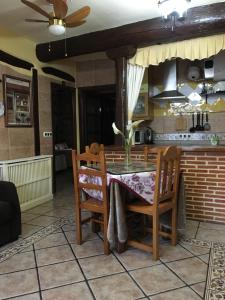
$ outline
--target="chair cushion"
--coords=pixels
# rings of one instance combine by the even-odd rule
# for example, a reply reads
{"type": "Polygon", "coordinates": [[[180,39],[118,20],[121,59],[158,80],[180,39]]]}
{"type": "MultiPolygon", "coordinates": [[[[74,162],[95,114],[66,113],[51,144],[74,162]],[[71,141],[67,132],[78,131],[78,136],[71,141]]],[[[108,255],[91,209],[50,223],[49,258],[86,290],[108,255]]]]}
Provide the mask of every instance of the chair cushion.
{"type": "Polygon", "coordinates": [[[10,220],[12,217],[12,208],[10,203],[4,201],[0,201],[0,224],[3,224],[10,220]]]}

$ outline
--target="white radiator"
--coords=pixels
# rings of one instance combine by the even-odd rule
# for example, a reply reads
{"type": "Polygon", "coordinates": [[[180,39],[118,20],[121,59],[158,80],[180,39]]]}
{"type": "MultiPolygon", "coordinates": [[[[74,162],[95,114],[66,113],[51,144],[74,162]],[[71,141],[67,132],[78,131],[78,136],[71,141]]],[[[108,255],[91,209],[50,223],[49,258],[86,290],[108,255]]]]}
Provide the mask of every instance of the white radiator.
{"type": "Polygon", "coordinates": [[[24,159],[11,160],[5,161],[0,161],[0,180],[10,181],[14,183],[17,189],[19,199],[21,208],[22,211],[26,210],[43,203],[53,198],[52,189],[52,156],[41,155],[43,156],[39,156],[31,157],[24,159]]]}

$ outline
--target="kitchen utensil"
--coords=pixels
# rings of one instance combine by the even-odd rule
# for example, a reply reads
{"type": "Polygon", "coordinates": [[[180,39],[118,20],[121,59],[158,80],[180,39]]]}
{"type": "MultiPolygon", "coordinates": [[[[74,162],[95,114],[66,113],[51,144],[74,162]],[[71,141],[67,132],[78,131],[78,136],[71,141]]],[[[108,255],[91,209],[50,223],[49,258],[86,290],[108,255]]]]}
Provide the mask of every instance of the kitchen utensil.
{"type": "Polygon", "coordinates": [[[201,112],[201,129],[200,130],[204,131],[204,112],[201,112]]]}
{"type": "Polygon", "coordinates": [[[204,129],[205,131],[209,131],[211,128],[211,127],[208,121],[208,112],[206,112],[206,116],[204,117],[206,117],[206,121],[204,125],[204,129]]]}
{"type": "Polygon", "coordinates": [[[195,124],[194,117],[194,113],[192,113],[192,127],[188,130],[191,132],[195,132],[195,125],[194,122],[195,124]]]}
{"type": "Polygon", "coordinates": [[[200,119],[200,112],[197,112],[197,123],[195,129],[197,131],[201,130],[200,119]]]}
{"type": "Polygon", "coordinates": [[[187,129],[187,119],[181,114],[176,118],[176,122],[175,127],[176,131],[183,131],[187,129]]]}
{"type": "Polygon", "coordinates": [[[150,127],[146,127],[144,134],[144,143],[147,144],[152,144],[153,142],[153,132],[151,128],[150,127]]]}

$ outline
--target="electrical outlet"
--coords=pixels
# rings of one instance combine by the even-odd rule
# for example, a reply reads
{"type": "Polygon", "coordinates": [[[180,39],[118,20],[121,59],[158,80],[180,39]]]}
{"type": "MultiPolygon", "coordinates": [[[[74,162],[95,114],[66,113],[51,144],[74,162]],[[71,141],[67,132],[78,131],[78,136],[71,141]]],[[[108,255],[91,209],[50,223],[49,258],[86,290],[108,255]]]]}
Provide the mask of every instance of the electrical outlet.
{"type": "Polygon", "coordinates": [[[43,137],[52,137],[52,132],[43,132],[43,137]]]}

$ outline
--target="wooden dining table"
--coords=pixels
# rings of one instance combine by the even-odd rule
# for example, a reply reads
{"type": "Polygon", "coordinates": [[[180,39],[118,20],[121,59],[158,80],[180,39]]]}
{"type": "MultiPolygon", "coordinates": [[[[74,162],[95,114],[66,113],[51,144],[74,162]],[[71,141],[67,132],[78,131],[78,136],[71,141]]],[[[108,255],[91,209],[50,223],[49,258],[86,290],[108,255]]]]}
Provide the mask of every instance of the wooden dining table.
{"type": "MultiPolygon", "coordinates": [[[[156,166],[153,162],[137,160],[139,161],[132,161],[132,164],[128,165],[122,162],[107,163],[107,184],[109,187],[109,200],[110,204],[108,228],[107,235],[111,248],[116,248],[118,252],[124,251],[128,235],[126,217],[126,213],[124,205],[127,199],[137,197],[152,204],[153,203],[155,180],[156,170],[156,166]]],[[[183,230],[185,226],[185,204],[184,206],[185,197],[181,196],[182,205],[178,205],[178,223],[183,230]]],[[[93,194],[93,191],[84,191],[91,196],[101,200],[101,194],[93,194]]],[[[166,217],[164,223],[169,223],[166,217]]],[[[184,191],[180,189],[179,194],[184,191]]],[[[90,180],[98,180],[97,178],[93,179],[90,180]]],[[[92,166],[92,168],[96,168],[96,166],[92,166]]]]}

